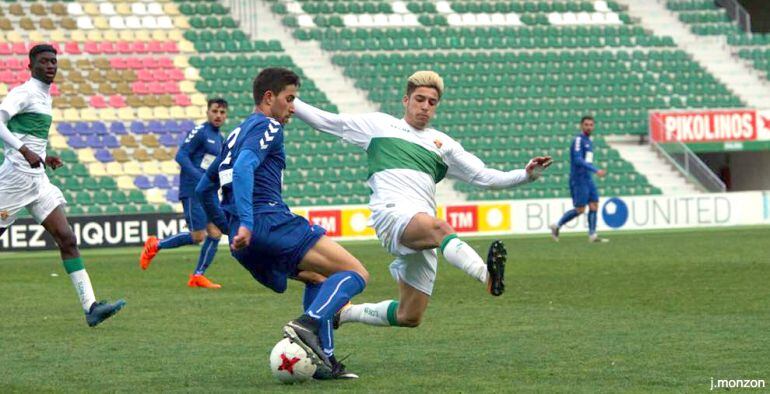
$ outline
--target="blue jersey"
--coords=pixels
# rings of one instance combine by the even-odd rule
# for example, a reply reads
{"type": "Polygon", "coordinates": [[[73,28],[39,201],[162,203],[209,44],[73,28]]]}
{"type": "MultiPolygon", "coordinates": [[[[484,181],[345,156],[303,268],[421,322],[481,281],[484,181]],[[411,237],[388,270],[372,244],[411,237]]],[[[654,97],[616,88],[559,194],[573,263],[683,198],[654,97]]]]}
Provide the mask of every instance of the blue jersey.
{"type": "Polygon", "coordinates": [[[253,225],[253,216],[255,212],[288,210],[281,197],[282,175],[285,164],[285,153],[283,145],[283,127],[279,122],[260,113],[254,113],[229,135],[219,156],[215,162],[217,169],[209,168],[207,175],[209,179],[218,181],[222,189],[221,210],[239,218],[242,224],[248,227],[253,225]]]}
{"type": "Polygon", "coordinates": [[[581,132],[573,141],[570,148],[570,159],[571,163],[570,174],[570,183],[586,183],[592,180],[591,174],[596,172],[597,168],[593,166],[593,145],[589,137],[581,132]]]}
{"type": "Polygon", "coordinates": [[[220,152],[222,148],[223,137],[220,133],[220,129],[206,122],[197,126],[189,132],[186,138],[179,147],[175,160],[181,165],[179,198],[185,198],[194,197],[195,188],[201,177],[220,152]]]}

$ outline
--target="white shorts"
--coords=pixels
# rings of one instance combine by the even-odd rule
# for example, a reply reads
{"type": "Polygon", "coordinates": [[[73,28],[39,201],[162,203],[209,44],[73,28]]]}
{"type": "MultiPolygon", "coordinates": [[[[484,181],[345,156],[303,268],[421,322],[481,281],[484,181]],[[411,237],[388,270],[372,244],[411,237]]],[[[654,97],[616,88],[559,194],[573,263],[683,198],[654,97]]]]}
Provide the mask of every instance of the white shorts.
{"type": "Polygon", "coordinates": [[[416,251],[401,244],[400,239],[405,229],[416,214],[425,213],[431,216],[436,216],[432,208],[420,207],[406,203],[389,203],[385,204],[370,205],[371,215],[369,225],[374,228],[378,238],[389,253],[397,257],[390,267],[391,274],[397,281],[401,281],[426,294],[431,295],[436,277],[438,258],[435,249],[416,251]]]}
{"type": "Polygon", "coordinates": [[[66,200],[59,188],[51,184],[46,174],[34,175],[23,173],[15,169],[10,162],[6,161],[0,166],[0,228],[5,228],[14,223],[20,210],[26,208],[37,223],[42,223],[59,205],[66,204],[66,200]]]}

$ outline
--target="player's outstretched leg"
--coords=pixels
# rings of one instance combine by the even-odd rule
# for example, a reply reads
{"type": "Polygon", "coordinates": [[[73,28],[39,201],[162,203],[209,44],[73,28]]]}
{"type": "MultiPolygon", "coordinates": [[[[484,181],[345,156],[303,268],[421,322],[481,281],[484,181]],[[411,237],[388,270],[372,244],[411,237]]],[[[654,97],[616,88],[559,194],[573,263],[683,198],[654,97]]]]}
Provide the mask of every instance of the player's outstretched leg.
{"type": "Polygon", "coordinates": [[[198,262],[195,270],[193,274],[191,274],[188,283],[188,287],[197,287],[213,289],[221,288],[220,284],[213,283],[209,279],[205,277],[205,272],[213,260],[216,254],[219,242],[219,238],[207,236],[201,248],[198,262]]]}
{"type": "Polygon", "coordinates": [[[317,294],[303,315],[285,325],[283,329],[284,335],[305,349],[313,362],[322,369],[320,376],[328,376],[334,378],[340,378],[339,373],[344,372],[344,367],[333,358],[328,356],[324,349],[319,333],[328,325],[328,330],[323,333],[332,337],[331,322],[334,314],[354,296],[360,293],[365,288],[368,273],[358,260],[339,245],[324,236],[307,252],[298,266],[299,270],[316,272],[326,277],[317,294]]]}
{"type": "Polygon", "coordinates": [[[140,257],[140,266],[142,270],[146,270],[154,258],[160,250],[176,248],[183,246],[196,244],[190,232],[183,232],[170,237],[160,240],[155,236],[151,236],[145,241],[144,248],[140,257]]]}
{"type": "Polygon", "coordinates": [[[90,278],[85,268],[77,246],[77,242],[61,206],[59,206],[50,213],[41,223],[46,230],[54,239],[59,247],[65,270],[69,276],[76,290],[89,326],[94,327],[115,314],[127,303],[122,299],[111,304],[107,302],[96,302],[94,292],[90,278]]]}
{"type": "Polygon", "coordinates": [[[554,240],[558,242],[559,238],[559,232],[561,227],[572,220],[579,216],[582,212],[582,210],[576,209],[574,208],[565,212],[558,222],[553,224],[549,226],[551,230],[551,235],[554,240]]]}

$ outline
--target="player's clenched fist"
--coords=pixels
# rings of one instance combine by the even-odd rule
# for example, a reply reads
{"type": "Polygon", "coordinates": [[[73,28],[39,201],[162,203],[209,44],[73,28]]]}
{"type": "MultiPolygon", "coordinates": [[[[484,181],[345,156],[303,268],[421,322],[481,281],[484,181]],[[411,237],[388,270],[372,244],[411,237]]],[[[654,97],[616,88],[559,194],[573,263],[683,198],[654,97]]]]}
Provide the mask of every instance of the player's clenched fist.
{"type": "Polygon", "coordinates": [[[239,227],[237,235],[233,239],[230,247],[234,250],[239,250],[249,245],[251,238],[251,231],[247,228],[243,226],[239,227]]]}

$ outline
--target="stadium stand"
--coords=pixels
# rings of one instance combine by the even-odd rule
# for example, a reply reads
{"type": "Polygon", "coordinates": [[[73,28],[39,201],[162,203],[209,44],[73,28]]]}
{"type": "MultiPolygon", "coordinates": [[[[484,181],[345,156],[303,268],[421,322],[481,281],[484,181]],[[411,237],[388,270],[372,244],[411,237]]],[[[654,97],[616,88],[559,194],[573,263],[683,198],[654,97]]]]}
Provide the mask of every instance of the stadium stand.
{"type": "MultiPolygon", "coordinates": [[[[509,167],[521,164],[532,155],[549,152],[558,158],[548,177],[528,188],[486,192],[459,183],[456,188],[471,200],[568,196],[564,186],[569,168],[566,150],[581,115],[596,114],[600,134],[646,134],[646,110],[663,108],[741,106],[741,101],[682,51],[676,49],[671,38],[652,35],[632,20],[615,1],[356,1],[338,0],[330,2],[304,1],[274,1],[272,8],[300,40],[318,40],[323,49],[334,54],[333,61],[386,112],[399,114],[404,77],[417,69],[434,68],[444,76],[449,88],[434,126],[456,136],[467,148],[492,165],[509,167]]],[[[59,72],[54,89],[54,124],[50,137],[50,150],[69,164],[50,178],[67,192],[72,214],[178,211],[178,167],[173,158],[181,138],[204,116],[206,98],[221,95],[231,103],[229,119],[223,129],[230,130],[253,109],[250,80],[265,66],[287,66],[303,75],[302,98],[323,108],[337,111],[324,94],[297,68],[278,41],[252,40],[220,1],[175,1],[144,2],[0,1],[0,97],[28,78],[26,52],[35,42],[53,42],[61,51],[59,72]]],[[[285,189],[288,204],[298,206],[358,204],[368,201],[365,159],[359,150],[315,131],[298,121],[287,127],[285,189]]],[[[610,176],[599,183],[602,195],[660,194],[600,137],[596,138],[597,156],[610,170],[610,176]]]]}
{"type": "Polygon", "coordinates": [[[732,20],[724,8],[717,7],[714,1],[706,0],[670,0],[665,3],[668,9],[677,13],[679,20],[689,25],[691,31],[696,34],[703,35],[725,36],[727,42],[741,58],[748,60],[755,69],[764,73],[765,77],[770,79],[770,34],[764,33],[749,33],[742,30],[736,21],[732,20]]]}

